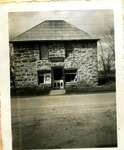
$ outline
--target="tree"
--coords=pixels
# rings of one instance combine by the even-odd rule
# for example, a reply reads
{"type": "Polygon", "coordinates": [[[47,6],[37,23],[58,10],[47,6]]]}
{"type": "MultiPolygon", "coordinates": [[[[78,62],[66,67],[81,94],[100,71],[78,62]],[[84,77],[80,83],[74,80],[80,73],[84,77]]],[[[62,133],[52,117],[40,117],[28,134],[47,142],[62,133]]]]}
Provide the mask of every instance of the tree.
{"type": "Polygon", "coordinates": [[[115,69],[115,56],[114,41],[114,29],[112,28],[110,28],[108,33],[103,35],[103,37],[99,42],[100,50],[99,59],[99,63],[101,67],[102,73],[103,71],[104,78],[108,80],[109,76],[109,75],[111,72],[111,71],[115,69]]]}

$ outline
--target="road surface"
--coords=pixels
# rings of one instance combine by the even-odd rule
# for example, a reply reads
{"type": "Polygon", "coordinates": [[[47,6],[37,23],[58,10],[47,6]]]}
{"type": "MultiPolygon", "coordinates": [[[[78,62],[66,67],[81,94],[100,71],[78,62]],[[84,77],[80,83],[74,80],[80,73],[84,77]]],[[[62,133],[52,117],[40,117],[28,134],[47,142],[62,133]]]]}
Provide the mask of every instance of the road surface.
{"type": "Polygon", "coordinates": [[[44,148],[42,149],[51,148],[71,148],[106,147],[113,147],[117,145],[116,126],[116,106],[115,93],[104,93],[100,94],[88,94],[72,95],[50,96],[44,96],[16,98],[12,98],[12,117],[13,145],[14,149],[21,149],[19,150],[28,149],[38,149],[44,148]]]}

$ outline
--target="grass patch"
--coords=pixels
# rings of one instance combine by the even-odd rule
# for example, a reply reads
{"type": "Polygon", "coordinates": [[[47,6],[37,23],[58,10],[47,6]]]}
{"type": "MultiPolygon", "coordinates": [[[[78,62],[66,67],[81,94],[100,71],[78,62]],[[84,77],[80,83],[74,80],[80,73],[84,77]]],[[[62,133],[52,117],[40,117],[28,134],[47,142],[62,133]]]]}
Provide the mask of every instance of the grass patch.
{"type": "Polygon", "coordinates": [[[66,89],[66,94],[70,94],[75,93],[73,94],[87,93],[91,93],[106,92],[112,92],[110,91],[115,92],[116,91],[115,82],[108,82],[108,83],[94,87],[81,87],[71,86],[67,88],[66,89]]]}

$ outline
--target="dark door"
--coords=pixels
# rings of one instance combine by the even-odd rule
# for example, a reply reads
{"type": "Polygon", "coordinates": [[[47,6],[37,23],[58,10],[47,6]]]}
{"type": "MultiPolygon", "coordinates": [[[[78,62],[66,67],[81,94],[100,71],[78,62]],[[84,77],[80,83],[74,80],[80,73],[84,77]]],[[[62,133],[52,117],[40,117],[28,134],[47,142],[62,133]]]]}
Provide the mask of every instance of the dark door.
{"type": "Polygon", "coordinates": [[[53,67],[52,71],[53,79],[52,84],[54,89],[64,89],[64,72],[63,67],[53,67]]]}

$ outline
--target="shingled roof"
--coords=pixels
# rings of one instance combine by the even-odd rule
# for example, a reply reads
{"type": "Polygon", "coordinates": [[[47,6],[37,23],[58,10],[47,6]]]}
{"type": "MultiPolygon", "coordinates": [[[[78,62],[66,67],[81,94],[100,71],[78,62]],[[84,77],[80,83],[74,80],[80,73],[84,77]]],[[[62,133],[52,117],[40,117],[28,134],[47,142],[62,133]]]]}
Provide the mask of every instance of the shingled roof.
{"type": "Polygon", "coordinates": [[[70,24],[63,20],[47,20],[35,26],[23,33],[16,37],[16,38],[12,40],[12,42],[31,41],[43,41],[60,40],[89,40],[93,39],[96,40],[98,39],[91,36],[87,33],[85,31],[81,30],[74,26],[70,24]]]}

